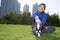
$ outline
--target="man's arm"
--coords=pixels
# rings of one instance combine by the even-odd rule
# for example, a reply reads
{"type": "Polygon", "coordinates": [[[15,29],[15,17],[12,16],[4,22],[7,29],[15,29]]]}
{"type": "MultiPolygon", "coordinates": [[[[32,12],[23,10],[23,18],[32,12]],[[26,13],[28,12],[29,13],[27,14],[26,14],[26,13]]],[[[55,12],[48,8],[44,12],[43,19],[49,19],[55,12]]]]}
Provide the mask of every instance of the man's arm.
{"type": "Polygon", "coordinates": [[[38,16],[36,16],[35,18],[35,22],[38,24],[41,24],[41,22],[38,16]]]}
{"type": "Polygon", "coordinates": [[[38,15],[36,14],[38,13],[34,13],[33,16],[33,18],[37,24],[41,24],[41,22],[38,15]]]}
{"type": "Polygon", "coordinates": [[[33,23],[35,21],[35,23],[34,23],[32,24],[33,28],[32,26],[33,30],[35,30],[34,25],[36,23],[37,25],[36,24],[37,28],[38,29],[39,29],[41,22],[38,15],[36,14],[38,13],[34,13],[32,16],[33,20],[33,23]]]}

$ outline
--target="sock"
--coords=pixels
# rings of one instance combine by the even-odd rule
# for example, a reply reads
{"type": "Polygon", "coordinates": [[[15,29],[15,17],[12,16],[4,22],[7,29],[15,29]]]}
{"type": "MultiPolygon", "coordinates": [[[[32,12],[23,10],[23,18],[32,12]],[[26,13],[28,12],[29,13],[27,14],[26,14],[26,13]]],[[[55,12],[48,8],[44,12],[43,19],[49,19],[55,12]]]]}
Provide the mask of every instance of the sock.
{"type": "Polygon", "coordinates": [[[39,31],[40,25],[40,24],[37,24],[37,28],[39,31]]]}

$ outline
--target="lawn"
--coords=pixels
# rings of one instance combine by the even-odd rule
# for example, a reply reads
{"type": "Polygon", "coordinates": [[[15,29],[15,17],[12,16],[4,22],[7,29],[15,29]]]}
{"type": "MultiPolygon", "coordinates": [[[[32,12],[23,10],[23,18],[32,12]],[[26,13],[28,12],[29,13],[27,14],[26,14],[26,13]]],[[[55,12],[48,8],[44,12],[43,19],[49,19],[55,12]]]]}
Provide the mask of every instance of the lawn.
{"type": "Polygon", "coordinates": [[[56,28],[55,32],[48,34],[42,34],[44,35],[39,38],[36,37],[32,34],[31,29],[31,25],[19,25],[7,24],[0,24],[0,40],[60,40],[60,27],[54,27],[56,28]]]}

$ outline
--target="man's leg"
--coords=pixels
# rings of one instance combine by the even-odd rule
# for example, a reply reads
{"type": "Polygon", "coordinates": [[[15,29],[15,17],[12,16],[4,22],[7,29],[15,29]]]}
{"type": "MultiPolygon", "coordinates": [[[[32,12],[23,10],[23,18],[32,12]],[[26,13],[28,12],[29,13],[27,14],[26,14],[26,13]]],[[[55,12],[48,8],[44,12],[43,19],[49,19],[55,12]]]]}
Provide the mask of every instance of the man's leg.
{"type": "Polygon", "coordinates": [[[32,26],[32,30],[33,34],[37,35],[39,38],[41,36],[41,32],[42,28],[41,24],[37,25],[36,23],[33,28],[32,26]]]}
{"type": "Polygon", "coordinates": [[[32,31],[34,35],[36,35],[36,31],[35,33],[36,29],[36,25],[33,25],[32,27],[32,31]]]}
{"type": "Polygon", "coordinates": [[[41,24],[35,24],[37,25],[36,28],[37,29],[36,32],[38,37],[42,36],[41,35],[41,31],[42,27],[41,24]]]}
{"type": "Polygon", "coordinates": [[[44,33],[51,33],[55,31],[55,27],[53,26],[45,26],[43,30],[41,31],[44,33]]]}

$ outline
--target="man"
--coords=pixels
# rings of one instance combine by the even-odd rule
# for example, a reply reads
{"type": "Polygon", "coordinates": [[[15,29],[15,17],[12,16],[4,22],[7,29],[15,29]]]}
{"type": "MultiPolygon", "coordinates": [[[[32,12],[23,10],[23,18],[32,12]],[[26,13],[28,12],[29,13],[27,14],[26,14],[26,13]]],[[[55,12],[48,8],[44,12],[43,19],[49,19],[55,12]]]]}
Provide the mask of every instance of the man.
{"type": "Polygon", "coordinates": [[[35,34],[39,37],[41,36],[41,32],[43,28],[43,27],[46,22],[48,15],[44,12],[46,7],[47,6],[43,3],[42,3],[38,6],[38,10],[33,13],[32,18],[33,22],[32,20],[32,30],[34,33],[35,34]]]}

